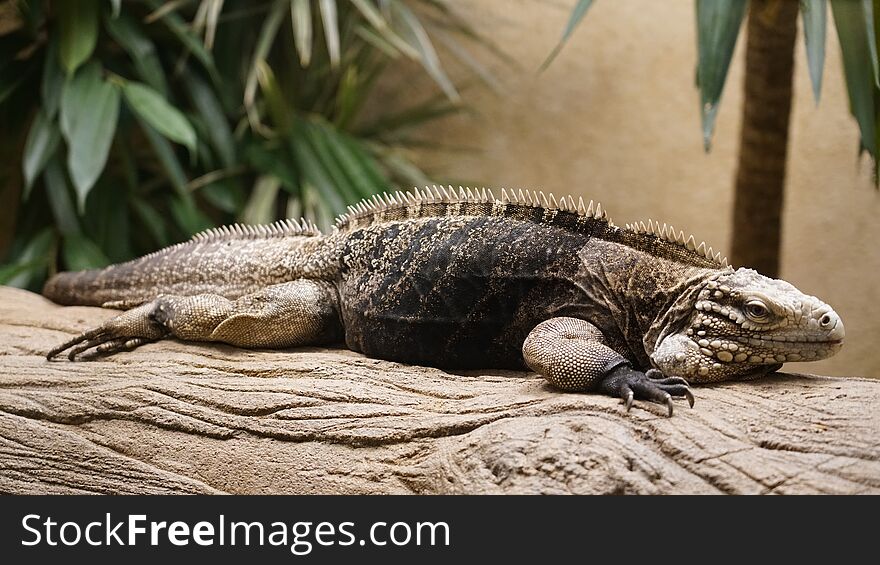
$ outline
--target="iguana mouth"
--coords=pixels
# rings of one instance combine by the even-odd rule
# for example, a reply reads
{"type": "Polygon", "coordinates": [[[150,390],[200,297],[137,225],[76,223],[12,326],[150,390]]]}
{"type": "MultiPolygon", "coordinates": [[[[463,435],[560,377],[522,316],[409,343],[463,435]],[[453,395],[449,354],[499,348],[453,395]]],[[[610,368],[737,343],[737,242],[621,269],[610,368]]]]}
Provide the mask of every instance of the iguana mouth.
{"type": "Polygon", "coordinates": [[[807,344],[838,344],[843,342],[843,340],[831,340],[818,339],[814,340],[763,340],[766,341],[772,341],[780,343],[807,344]]]}
{"type": "Polygon", "coordinates": [[[806,345],[825,344],[829,345],[842,344],[844,340],[842,339],[831,340],[819,338],[813,339],[797,339],[773,338],[761,337],[763,338],[753,339],[741,343],[749,343],[753,345],[759,345],[766,342],[781,343],[800,345],[806,345]]]}

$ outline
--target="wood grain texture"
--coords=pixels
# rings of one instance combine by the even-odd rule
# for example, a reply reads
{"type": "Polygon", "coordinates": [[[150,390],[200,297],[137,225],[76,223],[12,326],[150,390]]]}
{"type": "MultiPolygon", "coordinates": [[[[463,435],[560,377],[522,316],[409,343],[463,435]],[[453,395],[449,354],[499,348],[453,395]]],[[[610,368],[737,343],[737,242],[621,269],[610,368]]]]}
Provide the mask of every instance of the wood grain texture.
{"type": "Polygon", "coordinates": [[[304,349],[281,351],[250,351],[224,346],[163,341],[96,362],[45,361],[44,352],[68,336],[114,315],[114,311],[85,307],[59,307],[30,292],[0,287],[0,493],[880,493],[880,380],[779,374],[760,381],[697,388],[694,410],[680,402],[672,419],[666,418],[662,407],[640,403],[627,415],[617,400],[595,395],[558,393],[532,373],[478,371],[458,374],[370,359],[343,349],[304,349]]]}

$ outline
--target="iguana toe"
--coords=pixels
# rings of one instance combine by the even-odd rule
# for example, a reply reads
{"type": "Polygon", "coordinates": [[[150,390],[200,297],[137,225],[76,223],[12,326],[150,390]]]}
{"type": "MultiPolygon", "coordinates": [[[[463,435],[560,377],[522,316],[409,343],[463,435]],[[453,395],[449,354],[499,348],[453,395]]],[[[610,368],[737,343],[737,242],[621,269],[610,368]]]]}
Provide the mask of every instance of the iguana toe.
{"type": "Polygon", "coordinates": [[[143,344],[152,342],[156,340],[141,337],[131,338],[124,337],[110,340],[97,345],[89,351],[78,352],[76,358],[70,360],[91,360],[96,358],[108,356],[123,351],[130,351],[143,344]]]}
{"type": "Polygon", "coordinates": [[[691,408],[693,408],[695,401],[693,394],[690,390],[688,381],[682,377],[677,376],[665,377],[661,371],[652,368],[645,372],[646,377],[652,380],[653,384],[667,386],[665,390],[673,396],[684,396],[687,400],[691,408]]]}
{"type": "Polygon", "coordinates": [[[69,349],[73,348],[67,356],[72,360],[80,351],[97,344],[103,343],[104,340],[100,337],[103,332],[103,326],[82,333],[66,341],[49,351],[46,356],[47,360],[50,360],[61,353],[69,349]],[[84,342],[91,345],[84,347],[75,347],[84,342]]]}

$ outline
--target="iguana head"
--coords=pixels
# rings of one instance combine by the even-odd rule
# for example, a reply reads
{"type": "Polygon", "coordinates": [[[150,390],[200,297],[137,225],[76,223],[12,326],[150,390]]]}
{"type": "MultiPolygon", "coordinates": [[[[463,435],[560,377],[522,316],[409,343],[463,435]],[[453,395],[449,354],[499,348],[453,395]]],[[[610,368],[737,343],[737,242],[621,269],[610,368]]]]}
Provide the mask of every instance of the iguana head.
{"type": "Polygon", "coordinates": [[[845,332],[842,320],[832,308],[817,298],[804,294],[787,282],[766,277],[750,269],[741,269],[712,274],[698,283],[699,287],[690,293],[690,310],[685,316],[687,321],[680,330],[665,336],[652,356],[652,360],[665,374],[682,376],[698,383],[757,376],[779,368],[786,361],[814,361],[832,356],[841,348],[845,332]]]}

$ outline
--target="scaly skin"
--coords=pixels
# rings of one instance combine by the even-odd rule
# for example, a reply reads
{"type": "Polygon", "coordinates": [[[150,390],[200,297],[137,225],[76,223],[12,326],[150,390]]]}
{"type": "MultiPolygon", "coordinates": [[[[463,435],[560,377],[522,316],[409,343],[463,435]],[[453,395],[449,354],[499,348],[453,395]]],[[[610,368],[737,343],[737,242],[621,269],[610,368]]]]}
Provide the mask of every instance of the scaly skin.
{"type": "Polygon", "coordinates": [[[531,368],[562,390],[595,391],[622,397],[628,409],[635,397],[666,404],[672,414],[672,396],[694,399],[687,385],[760,376],[779,368],[782,362],[822,359],[840,350],[844,333],[842,321],[829,306],[782,281],[767,278],[747,269],[732,270],[718,255],[669,228],[651,223],[625,228],[614,227],[600,208],[525,192],[495,200],[489,194],[437,189],[380,198],[353,207],[329,236],[292,222],[270,226],[222,228],[137,260],[100,270],[56,275],[47,283],[44,294],[59,303],[108,305],[134,309],[53,349],[48,358],[67,350],[70,358],[112,353],[168,336],[197,341],[220,341],[243,347],[285,347],[345,340],[347,347],[373,357],[448,368],[531,368]]]}

